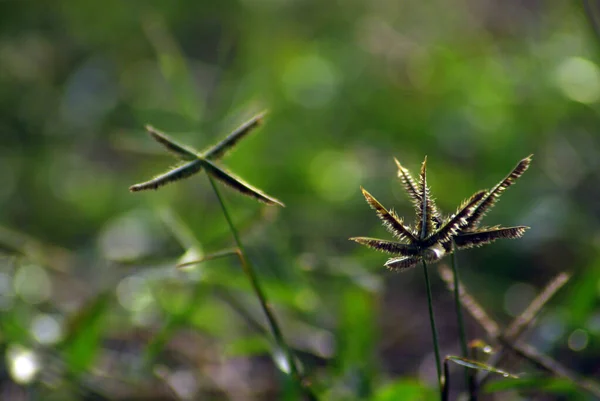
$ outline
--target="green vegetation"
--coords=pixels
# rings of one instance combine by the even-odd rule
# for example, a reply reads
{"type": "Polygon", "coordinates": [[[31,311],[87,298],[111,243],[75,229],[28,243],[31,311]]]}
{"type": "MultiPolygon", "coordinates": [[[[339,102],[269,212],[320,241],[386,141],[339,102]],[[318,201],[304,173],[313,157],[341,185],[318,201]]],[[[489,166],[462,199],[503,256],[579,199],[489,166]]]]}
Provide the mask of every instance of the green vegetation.
{"type": "Polygon", "coordinates": [[[600,40],[596,30],[600,12],[592,3],[355,1],[341,3],[294,0],[195,2],[80,2],[0,1],[0,351],[0,398],[14,400],[426,400],[447,399],[516,400],[528,398],[583,400],[599,398],[600,318],[599,164],[600,40]],[[497,181],[516,160],[535,153],[530,169],[528,157],[498,186],[476,194],[452,216],[446,214],[466,195],[497,181]],[[484,213],[517,177],[520,181],[485,218],[491,230],[478,227],[484,213]],[[367,200],[399,241],[389,241],[362,198],[361,187],[367,200]],[[418,184],[404,166],[415,166],[427,154],[429,163],[418,184]],[[132,185],[166,168],[170,157],[160,145],[182,161],[163,175],[132,185]],[[386,270],[382,255],[348,240],[394,254],[388,265],[404,272],[386,270]],[[459,268],[454,257],[457,249],[523,236],[517,241],[504,241],[458,253],[459,268]],[[416,205],[417,219],[411,228],[396,216],[411,216],[416,205]],[[430,333],[433,323],[438,330],[434,347],[430,333]],[[421,261],[426,275],[426,291],[420,277],[421,261]],[[523,225],[497,229],[498,223],[523,225]]]}

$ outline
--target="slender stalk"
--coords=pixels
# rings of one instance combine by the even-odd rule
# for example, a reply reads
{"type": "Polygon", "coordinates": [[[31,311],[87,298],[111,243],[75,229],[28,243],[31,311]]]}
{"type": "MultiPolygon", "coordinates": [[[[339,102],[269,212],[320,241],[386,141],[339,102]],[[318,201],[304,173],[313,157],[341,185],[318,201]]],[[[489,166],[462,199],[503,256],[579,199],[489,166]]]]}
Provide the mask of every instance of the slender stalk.
{"type": "MultiPolygon", "coordinates": [[[[469,354],[466,331],[463,317],[461,300],[460,295],[460,282],[456,259],[456,248],[454,248],[451,257],[451,264],[454,281],[454,294],[457,323],[462,354],[463,358],[469,358],[469,354]]],[[[469,391],[471,401],[476,401],[477,397],[474,376],[469,370],[469,369],[465,367],[465,377],[466,385],[469,391]]],[[[453,248],[454,244],[452,244],[453,248]]]]}
{"type": "Polygon", "coordinates": [[[443,396],[443,388],[441,380],[442,374],[440,355],[439,346],[435,321],[433,309],[431,288],[430,283],[428,271],[426,262],[423,260],[422,262],[423,268],[427,291],[428,303],[429,314],[435,355],[436,362],[437,378],[441,396],[443,396]]]}
{"type": "Polygon", "coordinates": [[[243,269],[249,280],[253,290],[259,300],[262,309],[267,319],[268,325],[278,347],[284,354],[290,370],[291,375],[299,387],[304,392],[308,399],[313,400],[318,399],[308,388],[304,386],[291,350],[285,340],[281,330],[270,305],[261,286],[252,264],[249,259],[228,211],[219,190],[211,176],[207,174],[209,180],[221,207],[224,216],[228,224],[239,251],[243,269]]]}

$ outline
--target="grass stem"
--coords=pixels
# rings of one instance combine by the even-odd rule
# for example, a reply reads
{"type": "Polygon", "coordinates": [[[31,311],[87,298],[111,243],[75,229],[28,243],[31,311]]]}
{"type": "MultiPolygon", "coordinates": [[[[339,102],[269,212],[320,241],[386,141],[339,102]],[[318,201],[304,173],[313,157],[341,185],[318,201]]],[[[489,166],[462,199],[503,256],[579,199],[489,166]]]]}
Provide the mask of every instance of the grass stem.
{"type": "Polygon", "coordinates": [[[443,395],[442,390],[443,392],[442,381],[441,383],[442,377],[441,364],[439,346],[435,321],[433,308],[432,297],[430,282],[427,266],[426,262],[423,260],[422,262],[427,291],[428,303],[429,314],[432,334],[435,356],[436,361],[437,379],[441,395],[443,395]]]}
{"type": "Polygon", "coordinates": [[[243,269],[250,282],[251,286],[259,301],[262,309],[267,319],[268,325],[278,348],[284,353],[292,378],[296,381],[298,386],[305,394],[309,400],[317,400],[316,396],[305,386],[301,377],[293,354],[290,348],[286,342],[276,318],[261,286],[258,278],[241,241],[238,232],[233,223],[220,192],[212,177],[207,175],[211,185],[221,207],[223,213],[240,254],[243,269]]]}
{"type": "MultiPolygon", "coordinates": [[[[460,282],[456,259],[456,250],[455,248],[451,255],[451,264],[454,282],[454,294],[457,323],[462,354],[463,358],[469,358],[469,352],[467,342],[467,336],[462,311],[462,307],[460,295],[460,282]]],[[[476,401],[477,397],[474,376],[469,370],[468,368],[465,368],[465,377],[466,385],[469,391],[469,396],[471,401],[476,401]]]]}

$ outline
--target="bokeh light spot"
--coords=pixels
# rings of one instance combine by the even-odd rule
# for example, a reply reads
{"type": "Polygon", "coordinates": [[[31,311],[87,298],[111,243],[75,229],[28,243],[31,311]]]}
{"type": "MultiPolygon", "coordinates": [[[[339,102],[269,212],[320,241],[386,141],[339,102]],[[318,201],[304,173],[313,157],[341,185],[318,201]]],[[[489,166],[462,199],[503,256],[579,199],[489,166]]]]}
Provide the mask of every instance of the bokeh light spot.
{"type": "Polygon", "coordinates": [[[290,366],[287,358],[285,354],[282,350],[278,349],[276,349],[273,354],[273,359],[275,363],[276,366],[284,373],[289,374],[290,372],[290,366]]]}
{"type": "Polygon", "coordinates": [[[137,259],[149,253],[152,247],[152,239],[147,228],[139,217],[130,214],[112,220],[106,225],[102,231],[98,241],[102,253],[108,260],[124,261],[137,259]]]}
{"type": "Polygon", "coordinates": [[[19,345],[11,345],[7,351],[6,356],[10,374],[15,382],[21,384],[26,384],[32,382],[40,369],[39,361],[37,356],[34,352],[19,345]]]}
{"type": "Polygon", "coordinates": [[[352,154],[333,151],[326,151],[317,155],[312,161],[310,165],[310,178],[319,193],[322,197],[334,202],[339,202],[344,201],[357,194],[358,189],[362,178],[362,171],[359,163],[352,154]]]}
{"type": "Polygon", "coordinates": [[[307,108],[319,108],[324,106],[331,101],[337,91],[339,84],[339,74],[328,60],[313,54],[294,58],[289,62],[284,71],[282,77],[282,81],[286,95],[290,100],[307,108]]]}
{"type": "Polygon", "coordinates": [[[576,351],[580,351],[586,348],[589,342],[589,336],[587,332],[581,329],[578,329],[573,331],[570,335],[568,339],[568,345],[571,350],[576,351]]]}
{"type": "Polygon", "coordinates": [[[31,331],[34,338],[41,344],[45,345],[57,343],[61,339],[63,334],[61,325],[55,317],[47,314],[39,314],[32,319],[31,326],[31,331]]]}
{"type": "Polygon", "coordinates": [[[579,102],[587,104],[595,102],[600,98],[600,71],[597,65],[589,60],[579,57],[572,57],[565,60],[558,66],[555,77],[556,83],[565,96],[570,99],[579,102]]]}
{"type": "Polygon", "coordinates": [[[535,290],[531,285],[524,283],[516,283],[509,287],[505,294],[504,303],[505,312],[514,317],[518,315],[523,312],[523,311],[535,297],[535,290]]]}
{"type": "Polygon", "coordinates": [[[119,303],[126,309],[132,312],[139,312],[149,307],[153,301],[153,297],[145,279],[135,276],[130,276],[123,279],[117,286],[116,292],[119,303]]]}
{"type": "Polygon", "coordinates": [[[45,301],[51,296],[51,282],[45,270],[39,266],[31,264],[25,264],[19,268],[15,274],[13,285],[16,293],[26,302],[32,304],[37,304],[45,301]]]}

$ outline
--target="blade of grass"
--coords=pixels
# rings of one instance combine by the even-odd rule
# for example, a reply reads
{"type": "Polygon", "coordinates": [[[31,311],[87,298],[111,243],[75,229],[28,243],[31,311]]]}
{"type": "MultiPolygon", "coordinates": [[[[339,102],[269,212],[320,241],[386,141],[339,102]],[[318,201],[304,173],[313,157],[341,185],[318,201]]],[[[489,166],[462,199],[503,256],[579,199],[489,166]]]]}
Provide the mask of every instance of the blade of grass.
{"type": "Polygon", "coordinates": [[[266,112],[266,111],[254,116],[237,128],[230,134],[228,136],[213,147],[203,155],[204,158],[212,160],[217,160],[224,156],[229,151],[242,139],[253,130],[261,125],[266,112]]]}
{"type": "Polygon", "coordinates": [[[285,206],[282,202],[266,194],[260,190],[252,186],[230,172],[220,168],[208,160],[206,159],[199,159],[209,175],[215,178],[244,195],[251,197],[261,202],[271,205],[276,204],[280,206],[285,206]]]}
{"type": "Polygon", "coordinates": [[[150,125],[146,125],[146,130],[151,136],[154,139],[172,153],[183,160],[190,161],[194,160],[198,158],[197,154],[191,149],[184,145],[178,143],[172,139],[162,132],[150,125]]]}
{"type": "Polygon", "coordinates": [[[179,166],[155,177],[148,181],[132,185],[129,189],[132,192],[136,192],[144,190],[155,190],[167,184],[186,178],[195,174],[202,169],[202,159],[198,159],[179,166]]]}
{"type": "MultiPolygon", "coordinates": [[[[193,265],[212,260],[224,257],[236,255],[240,256],[239,249],[235,248],[230,248],[232,249],[227,249],[210,254],[203,257],[199,259],[182,263],[177,264],[176,267],[180,269],[193,265]]],[[[241,256],[240,259],[241,261],[241,256]]]]}
{"type": "Polygon", "coordinates": [[[106,291],[98,295],[86,304],[82,306],[70,321],[68,326],[69,328],[65,338],[59,347],[62,353],[70,374],[76,377],[86,372],[93,362],[101,347],[101,342],[102,336],[106,328],[105,320],[109,311],[112,298],[110,292],[106,291]]]}
{"type": "Polygon", "coordinates": [[[442,373],[441,367],[439,346],[436,327],[433,309],[432,300],[432,296],[429,276],[426,262],[423,260],[422,262],[427,292],[428,304],[429,315],[432,334],[433,343],[436,362],[437,379],[441,396],[443,396],[442,373]]]}
{"type": "Polygon", "coordinates": [[[237,230],[234,225],[218,188],[212,176],[208,175],[209,181],[216,196],[235,242],[242,257],[242,267],[258,299],[262,309],[267,319],[268,324],[272,334],[278,347],[284,354],[292,377],[301,391],[311,400],[317,400],[316,397],[308,387],[304,385],[290,347],[285,340],[279,325],[268,301],[263,291],[253,266],[248,258],[244,247],[239,237],[237,230]]]}

